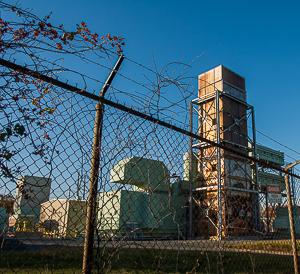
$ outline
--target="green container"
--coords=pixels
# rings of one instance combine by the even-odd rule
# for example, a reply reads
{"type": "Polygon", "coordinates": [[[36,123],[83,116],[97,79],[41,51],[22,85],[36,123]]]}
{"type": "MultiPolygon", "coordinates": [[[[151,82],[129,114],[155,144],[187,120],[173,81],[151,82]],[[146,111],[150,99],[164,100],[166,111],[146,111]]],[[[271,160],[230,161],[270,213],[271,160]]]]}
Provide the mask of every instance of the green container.
{"type": "Polygon", "coordinates": [[[108,192],[100,193],[99,197],[98,226],[102,231],[114,231],[121,234],[130,234],[158,236],[170,236],[183,235],[185,228],[185,205],[187,202],[187,196],[177,191],[172,191],[168,192],[164,191],[150,193],[138,191],[132,191],[120,190],[115,192],[108,192]]]}
{"type": "Polygon", "coordinates": [[[132,158],[127,158],[120,161],[112,168],[110,175],[110,181],[113,183],[117,183],[130,185],[134,185],[142,189],[149,191],[168,191],[170,184],[170,177],[169,172],[163,162],[155,160],[139,157],[130,157],[132,158]]]}

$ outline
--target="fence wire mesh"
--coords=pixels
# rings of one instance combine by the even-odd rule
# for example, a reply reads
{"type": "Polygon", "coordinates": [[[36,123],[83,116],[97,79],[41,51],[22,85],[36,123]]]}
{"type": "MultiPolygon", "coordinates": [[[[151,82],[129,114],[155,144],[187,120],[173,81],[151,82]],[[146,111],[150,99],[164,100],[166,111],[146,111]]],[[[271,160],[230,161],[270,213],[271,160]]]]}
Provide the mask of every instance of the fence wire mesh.
{"type": "MultiPolygon", "coordinates": [[[[293,273],[293,263],[285,185],[281,172],[271,166],[262,166],[231,151],[203,142],[203,137],[213,141],[217,138],[216,113],[225,113],[224,108],[211,112],[212,106],[207,105],[195,115],[199,124],[192,124],[193,136],[178,131],[171,127],[142,118],[127,110],[104,104],[104,113],[100,152],[100,163],[95,221],[95,231],[93,255],[93,268],[96,273],[121,272],[178,273],[293,273]]],[[[96,101],[29,77],[27,81],[32,81],[33,88],[39,87],[34,94],[25,90],[20,98],[8,92],[9,82],[1,87],[1,157],[0,204],[1,252],[0,265],[2,273],[53,273],[81,273],[90,174],[96,101]]],[[[255,146],[250,145],[248,130],[243,123],[235,121],[235,125],[228,126],[229,136],[222,127],[220,144],[226,141],[235,141],[239,146],[229,144],[228,148],[234,148],[248,156],[254,156],[255,146]]],[[[299,203],[299,179],[290,177],[295,218],[296,235],[300,234],[299,203]]]]}

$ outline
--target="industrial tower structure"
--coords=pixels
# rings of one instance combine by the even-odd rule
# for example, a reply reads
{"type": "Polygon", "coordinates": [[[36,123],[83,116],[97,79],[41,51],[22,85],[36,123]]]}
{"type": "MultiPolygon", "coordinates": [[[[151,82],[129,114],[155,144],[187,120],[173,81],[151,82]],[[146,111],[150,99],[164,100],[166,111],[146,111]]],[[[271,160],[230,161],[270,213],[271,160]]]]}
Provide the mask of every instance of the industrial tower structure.
{"type": "MultiPolygon", "coordinates": [[[[193,199],[195,203],[193,210],[193,224],[192,228],[194,237],[216,237],[220,239],[232,236],[251,235],[258,224],[258,213],[259,209],[257,179],[257,167],[255,163],[204,142],[191,142],[191,157],[196,157],[197,167],[197,172],[192,174],[195,187],[193,191],[193,199]]],[[[197,128],[199,136],[229,147],[247,155],[256,156],[256,149],[254,111],[253,107],[247,103],[246,96],[245,79],[221,65],[199,75],[198,81],[198,98],[192,101],[191,110],[197,112],[198,124],[197,128]],[[252,128],[249,135],[248,126],[252,128]]]]}
{"type": "Polygon", "coordinates": [[[109,192],[105,190],[98,195],[98,229],[104,233],[111,232],[115,235],[138,237],[150,236],[157,238],[165,237],[193,239],[202,238],[214,238],[218,240],[234,237],[255,236],[259,237],[265,232],[272,232],[283,227],[281,221],[285,224],[287,214],[281,208],[285,201],[282,197],[285,191],[282,174],[258,165],[250,159],[261,159],[281,168],[284,164],[284,153],[256,144],[254,109],[247,101],[245,79],[221,65],[200,75],[198,79],[198,97],[191,102],[190,109],[191,132],[205,139],[221,145],[222,149],[214,144],[210,144],[191,137],[190,142],[190,150],[183,155],[183,176],[173,173],[161,160],[142,157],[138,155],[125,158],[115,163],[110,172],[109,192]],[[193,116],[197,116],[197,123],[193,123],[193,116]],[[228,147],[231,151],[224,149],[228,147]]]}

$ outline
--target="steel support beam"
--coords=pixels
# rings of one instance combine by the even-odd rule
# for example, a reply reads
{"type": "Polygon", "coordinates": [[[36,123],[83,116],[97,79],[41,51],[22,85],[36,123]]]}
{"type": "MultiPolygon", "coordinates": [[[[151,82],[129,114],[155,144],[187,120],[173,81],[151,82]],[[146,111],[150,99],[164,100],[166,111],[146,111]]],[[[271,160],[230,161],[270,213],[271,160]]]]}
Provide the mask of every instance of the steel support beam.
{"type": "MultiPolygon", "coordinates": [[[[221,153],[221,148],[217,146],[217,180],[218,184],[217,195],[217,199],[218,215],[217,213],[218,219],[218,227],[217,236],[219,241],[223,240],[222,239],[223,226],[223,222],[222,197],[222,180],[221,153]]],[[[215,111],[216,115],[216,130],[217,144],[221,145],[220,144],[221,137],[220,128],[220,95],[218,89],[216,92],[216,97],[215,101],[216,107],[215,111]]]]}

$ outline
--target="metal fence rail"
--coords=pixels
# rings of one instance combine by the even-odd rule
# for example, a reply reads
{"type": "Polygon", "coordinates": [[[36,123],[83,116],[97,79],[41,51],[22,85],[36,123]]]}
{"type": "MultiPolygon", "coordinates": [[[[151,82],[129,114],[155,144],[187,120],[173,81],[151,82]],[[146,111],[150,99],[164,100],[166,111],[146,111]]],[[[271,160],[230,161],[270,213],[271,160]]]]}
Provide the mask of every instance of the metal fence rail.
{"type": "MultiPolygon", "coordinates": [[[[197,126],[188,130],[177,127],[144,113],[95,95],[19,65],[0,59],[2,69],[15,71],[29,80],[34,80],[49,84],[47,92],[36,94],[26,94],[21,98],[16,98],[14,94],[8,94],[5,85],[1,89],[1,151],[0,205],[1,251],[0,268],[3,273],[26,271],[60,271],[73,273],[90,272],[92,267],[96,273],[148,271],[152,272],[247,273],[290,273],[297,270],[297,246],[291,244],[291,235],[299,235],[299,176],[281,166],[257,157],[251,149],[243,149],[203,134],[197,126]],[[257,179],[257,172],[266,172],[267,168],[269,173],[279,177],[286,173],[286,178],[293,177],[293,187],[289,190],[283,182],[280,186],[281,201],[270,200],[267,190],[257,179]],[[87,224],[93,224],[93,245],[89,245],[92,256],[83,251],[85,238],[87,248],[87,224]],[[95,159],[92,153],[93,149],[99,151],[99,169],[93,170],[95,159]],[[95,120],[95,104],[102,107],[104,117],[95,120]],[[289,219],[295,226],[294,234],[290,234],[289,219]],[[292,204],[286,197],[293,197],[293,208],[290,212],[287,206],[292,204]],[[94,120],[102,126],[102,131],[95,130],[94,120]],[[91,182],[95,183],[97,177],[97,191],[93,192],[91,182]],[[90,202],[92,193],[96,202],[90,202]],[[88,207],[94,209],[87,214],[88,207]],[[27,259],[19,263],[24,255],[27,259]]],[[[222,113],[221,107],[216,113],[222,113]]]]}

